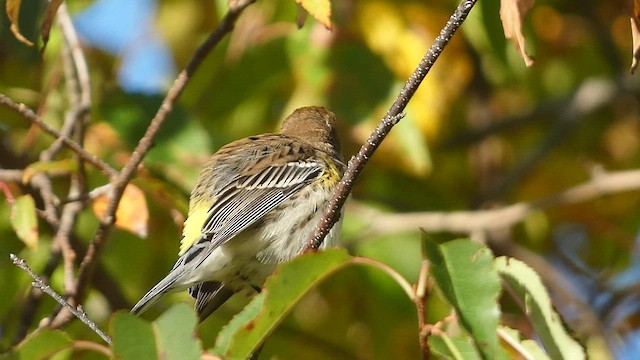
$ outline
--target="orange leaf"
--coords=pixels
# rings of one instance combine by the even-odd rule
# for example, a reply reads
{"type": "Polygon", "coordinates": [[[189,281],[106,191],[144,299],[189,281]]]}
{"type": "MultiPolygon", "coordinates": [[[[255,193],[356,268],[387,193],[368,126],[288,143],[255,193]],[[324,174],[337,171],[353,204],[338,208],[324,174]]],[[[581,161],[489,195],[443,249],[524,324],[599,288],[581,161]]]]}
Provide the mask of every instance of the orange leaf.
{"type": "Polygon", "coordinates": [[[19,17],[21,2],[21,0],[6,0],[6,10],[7,16],[11,23],[10,29],[16,38],[20,41],[30,46],[35,45],[29,40],[21,34],[19,27],[19,17]]]}
{"type": "MultiPolygon", "coordinates": [[[[148,217],[149,217],[147,204],[143,193],[136,185],[128,184],[125,190],[116,212],[116,221],[115,226],[119,228],[133,233],[143,238],[147,237],[148,229],[148,217]]],[[[92,207],[94,212],[98,217],[102,218],[106,211],[108,204],[109,198],[107,194],[102,194],[95,198],[92,207]]]]}
{"type": "Polygon", "coordinates": [[[330,18],[331,16],[331,4],[329,0],[294,0],[299,4],[312,16],[322,24],[328,29],[331,30],[332,27],[330,18]]]}
{"type": "Polygon", "coordinates": [[[502,22],[505,35],[506,38],[513,40],[514,44],[524,60],[527,67],[531,67],[534,63],[535,59],[526,52],[526,41],[522,29],[522,25],[525,17],[532,7],[533,7],[535,0],[501,0],[500,11],[500,15],[502,22]]]}

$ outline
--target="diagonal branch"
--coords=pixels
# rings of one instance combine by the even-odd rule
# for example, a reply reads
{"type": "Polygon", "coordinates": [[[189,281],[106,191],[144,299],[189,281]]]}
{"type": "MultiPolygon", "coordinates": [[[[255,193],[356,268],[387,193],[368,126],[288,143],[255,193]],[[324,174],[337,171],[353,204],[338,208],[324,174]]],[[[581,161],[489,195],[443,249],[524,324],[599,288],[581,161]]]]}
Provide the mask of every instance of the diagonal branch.
{"type": "Polygon", "coordinates": [[[341,210],[356,180],[366,163],[396,123],[404,116],[403,112],[408,103],[429,71],[457,30],[462,24],[475,4],[477,0],[469,0],[461,3],[450,18],[406,83],[384,118],[379,124],[359,151],[351,160],[324,215],[306,245],[304,251],[308,251],[318,249],[327,234],[340,217],[341,210]]]}
{"type": "Polygon", "coordinates": [[[20,259],[15,254],[10,254],[10,258],[13,264],[25,271],[34,279],[32,286],[36,287],[49,295],[60,304],[66,308],[96,333],[107,343],[110,345],[112,344],[111,338],[92,321],[83,310],[80,309],[71,305],[61,296],[57,293],[45,282],[29,267],[24,259],[20,259]]]}
{"type": "Polygon", "coordinates": [[[75,152],[84,160],[93,165],[109,177],[117,176],[118,172],[98,157],[90,153],[77,143],[69,138],[61,134],[56,130],[50,126],[39,116],[32,110],[23,104],[17,104],[8,97],[0,93],[0,104],[17,113],[37,126],[45,132],[63,143],[68,148],[75,152]]]}

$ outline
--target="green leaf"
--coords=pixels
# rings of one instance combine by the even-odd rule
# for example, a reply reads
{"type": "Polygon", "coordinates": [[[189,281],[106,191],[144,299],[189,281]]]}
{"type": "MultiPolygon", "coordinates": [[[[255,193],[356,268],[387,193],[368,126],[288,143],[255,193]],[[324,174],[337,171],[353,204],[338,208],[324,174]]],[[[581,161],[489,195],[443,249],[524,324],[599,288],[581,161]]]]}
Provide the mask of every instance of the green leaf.
{"type": "Polygon", "coordinates": [[[332,249],[323,252],[306,254],[280,266],[274,275],[268,279],[262,292],[253,298],[251,302],[223,328],[218,337],[215,346],[211,351],[229,359],[245,359],[256,349],[284,318],[297,302],[307,291],[327,277],[347,264],[351,258],[343,249],[332,249]]]}
{"type": "Polygon", "coordinates": [[[520,301],[524,304],[526,313],[531,321],[538,337],[552,359],[585,359],[584,349],[566,331],[559,316],[554,310],[546,290],[537,274],[531,268],[521,261],[512,258],[500,257],[494,260],[496,269],[500,275],[512,288],[520,301]]]}
{"type": "Polygon", "coordinates": [[[116,358],[125,360],[154,359],[158,359],[158,354],[156,348],[156,344],[152,327],[150,323],[127,312],[122,312],[115,315],[111,322],[111,332],[113,335],[113,353],[116,358]]]}
{"type": "Polygon", "coordinates": [[[120,359],[154,359],[158,358],[169,359],[199,359],[202,353],[202,347],[195,334],[195,329],[197,321],[194,311],[188,305],[181,303],[174,306],[165,312],[154,322],[150,323],[129,313],[118,313],[111,322],[111,328],[113,335],[113,351],[115,356],[120,359]]]}
{"type": "Polygon", "coordinates": [[[72,341],[68,335],[62,331],[53,329],[44,328],[35,331],[29,335],[18,345],[13,353],[8,355],[17,355],[16,358],[23,359],[41,359],[48,358],[67,348],[71,345],[72,341]]]}
{"type": "Polygon", "coordinates": [[[158,351],[163,358],[170,359],[199,359],[202,352],[202,348],[200,343],[194,335],[197,320],[193,309],[185,303],[181,303],[172,307],[156,320],[153,325],[156,335],[156,340],[158,351]]]}
{"type": "Polygon", "coordinates": [[[10,222],[17,235],[30,249],[34,249],[38,243],[38,228],[35,203],[33,199],[30,195],[24,195],[17,198],[12,204],[11,209],[10,222]]]}
{"type": "Polygon", "coordinates": [[[480,355],[474,344],[472,339],[469,337],[459,337],[451,338],[444,334],[438,335],[431,335],[428,340],[430,349],[432,353],[440,358],[460,360],[477,360],[481,359],[480,355]]]}
{"type": "Polygon", "coordinates": [[[501,339],[505,348],[509,353],[511,359],[520,358],[542,360],[550,360],[549,356],[544,351],[535,341],[529,339],[525,339],[519,331],[502,325],[499,330],[501,339]]]}
{"type": "Polygon", "coordinates": [[[464,239],[450,241],[439,245],[427,238],[425,248],[430,264],[430,273],[448,301],[456,310],[461,323],[473,338],[483,358],[488,359],[495,359],[506,358],[506,354],[500,346],[496,331],[498,326],[500,311],[497,301],[501,291],[500,280],[493,266],[493,255],[487,247],[464,239]]]}

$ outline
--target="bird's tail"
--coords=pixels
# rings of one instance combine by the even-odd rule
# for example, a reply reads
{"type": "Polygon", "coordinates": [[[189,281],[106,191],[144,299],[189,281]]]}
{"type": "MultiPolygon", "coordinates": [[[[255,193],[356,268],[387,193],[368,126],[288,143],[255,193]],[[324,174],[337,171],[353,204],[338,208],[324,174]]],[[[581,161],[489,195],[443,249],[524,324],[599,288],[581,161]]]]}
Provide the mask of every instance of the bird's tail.
{"type": "Polygon", "coordinates": [[[195,306],[195,310],[197,311],[200,322],[204,321],[208,316],[216,310],[230,298],[235,293],[228,285],[224,283],[212,281],[207,281],[193,286],[189,289],[189,293],[196,299],[195,306]]]}
{"type": "Polygon", "coordinates": [[[175,266],[173,271],[172,271],[163,279],[144,295],[140,301],[131,309],[131,313],[138,315],[145,311],[165,294],[169,292],[181,290],[189,286],[180,286],[183,284],[177,284],[181,276],[182,272],[176,271],[175,266]]]}

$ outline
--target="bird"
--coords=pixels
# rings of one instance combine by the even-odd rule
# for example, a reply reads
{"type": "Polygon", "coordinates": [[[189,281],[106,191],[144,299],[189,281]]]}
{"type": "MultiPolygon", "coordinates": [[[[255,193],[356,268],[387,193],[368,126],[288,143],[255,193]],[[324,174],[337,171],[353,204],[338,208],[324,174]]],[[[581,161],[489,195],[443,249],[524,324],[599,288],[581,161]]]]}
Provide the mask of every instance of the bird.
{"type": "MultiPolygon", "coordinates": [[[[345,170],[336,129],[336,115],[332,112],[320,106],[308,106],[297,109],[285,118],[279,132],[262,134],[237,140],[222,147],[210,157],[201,171],[190,197],[188,216],[185,220],[178,259],[167,275],[147,292],[131,310],[132,314],[141,314],[167,293],[187,290],[195,300],[195,309],[201,322],[236,293],[250,294],[260,292],[267,277],[274,272],[277,265],[298,256],[318,224],[345,170]]],[[[324,240],[323,247],[335,245],[339,236],[343,213],[324,240]]]]}

